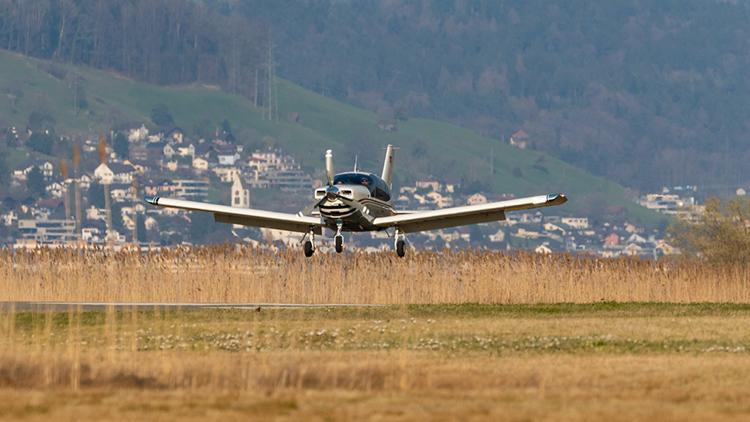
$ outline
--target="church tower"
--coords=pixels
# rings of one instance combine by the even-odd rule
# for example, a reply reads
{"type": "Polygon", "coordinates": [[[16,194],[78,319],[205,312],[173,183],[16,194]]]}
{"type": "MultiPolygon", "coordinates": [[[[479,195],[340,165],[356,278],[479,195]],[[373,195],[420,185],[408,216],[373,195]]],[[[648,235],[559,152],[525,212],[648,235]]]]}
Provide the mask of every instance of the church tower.
{"type": "Polygon", "coordinates": [[[234,174],[233,181],[231,189],[231,206],[237,208],[250,208],[250,194],[248,189],[245,189],[239,176],[240,175],[234,174]]]}

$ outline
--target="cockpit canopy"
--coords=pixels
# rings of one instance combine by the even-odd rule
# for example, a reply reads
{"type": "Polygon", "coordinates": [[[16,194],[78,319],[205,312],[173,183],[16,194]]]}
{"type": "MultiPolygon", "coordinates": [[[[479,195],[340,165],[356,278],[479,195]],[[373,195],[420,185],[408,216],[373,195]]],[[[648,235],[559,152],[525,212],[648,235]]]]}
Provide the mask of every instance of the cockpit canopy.
{"type": "Polygon", "coordinates": [[[359,185],[367,187],[370,191],[371,196],[382,201],[390,201],[390,190],[385,182],[379,177],[373,174],[354,172],[335,174],[334,181],[334,185],[359,185]]]}

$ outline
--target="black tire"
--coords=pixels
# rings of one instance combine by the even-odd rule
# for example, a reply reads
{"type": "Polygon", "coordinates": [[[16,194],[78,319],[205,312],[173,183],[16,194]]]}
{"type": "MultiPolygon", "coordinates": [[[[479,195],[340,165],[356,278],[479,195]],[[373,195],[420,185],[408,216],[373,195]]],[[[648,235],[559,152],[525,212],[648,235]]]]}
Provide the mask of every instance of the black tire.
{"type": "Polygon", "coordinates": [[[397,256],[401,258],[405,256],[405,242],[402,240],[398,240],[396,243],[396,248],[397,256]]]}
{"type": "Polygon", "coordinates": [[[341,236],[336,236],[335,239],[335,249],[337,253],[341,253],[343,250],[343,237],[341,236]]]}
{"type": "Polygon", "coordinates": [[[314,250],[311,240],[310,242],[309,240],[304,243],[304,248],[303,246],[305,256],[309,258],[310,257],[313,255],[314,251],[314,250]]]}

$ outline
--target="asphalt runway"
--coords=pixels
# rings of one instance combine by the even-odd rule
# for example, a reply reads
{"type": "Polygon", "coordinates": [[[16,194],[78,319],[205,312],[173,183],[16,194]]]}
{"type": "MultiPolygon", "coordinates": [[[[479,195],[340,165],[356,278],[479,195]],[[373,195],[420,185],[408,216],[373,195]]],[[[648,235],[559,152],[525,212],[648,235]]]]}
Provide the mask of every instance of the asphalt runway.
{"type": "Polygon", "coordinates": [[[234,309],[247,310],[274,309],[315,308],[356,308],[379,307],[384,305],[372,304],[341,304],[337,303],[319,304],[262,303],[246,303],[242,304],[224,303],[148,303],[102,302],[0,302],[0,311],[12,309],[19,311],[66,311],[72,307],[84,310],[100,310],[112,307],[116,309],[147,308],[155,308],[206,309],[234,309]]]}

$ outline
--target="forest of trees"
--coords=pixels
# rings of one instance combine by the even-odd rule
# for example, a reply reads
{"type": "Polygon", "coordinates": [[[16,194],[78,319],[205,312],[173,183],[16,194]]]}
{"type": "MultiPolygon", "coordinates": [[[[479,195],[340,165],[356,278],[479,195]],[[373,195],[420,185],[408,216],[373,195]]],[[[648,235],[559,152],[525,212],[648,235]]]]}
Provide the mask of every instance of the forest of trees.
{"type": "Polygon", "coordinates": [[[750,183],[746,170],[750,157],[750,80],[746,75],[750,62],[750,7],[749,3],[712,0],[570,0],[553,2],[545,0],[346,1],[322,0],[301,3],[295,0],[261,1],[213,0],[215,4],[270,23],[279,48],[280,74],[315,91],[388,114],[435,117],[455,122],[505,141],[515,130],[522,128],[532,136],[532,145],[576,165],[629,186],[651,189],[664,185],[684,183],[731,187],[750,183]]]}
{"type": "Polygon", "coordinates": [[[0,46],[23,54],[110,69],[144,81],[165,84],[204,83],[218,85],[227,91],[263,100],[263,81],[269,73],[269,47],[274,46],[279,75],[316,91],[379,112],[386,120],[423,116],[453,121],[504,141],[518,128],[531,134],[531,146],[628,186],[649,189],[671,184],[730,187],[750,183],[746,170],[750,157],[750,79],[745,76],[750,63],[750,4],[715,0],[575,0],[552,2],[541,0],[423,0],[417,1],[259,0],[0,0],[0,46]]]}
{"type": "Polygon", "coordinates": [[[269,36],[267,27],[257,24],[250,24],[246,18],[224,16],[199,3],[182,0],[136,0],[114,1],[88,0],[0,0],[0,47],[32,56],[63,61],[117,71],[137,79],[158,84],[180,84],[196,82],[219,85],[228,91],[249,96],[254,95],[256,74],[265,71],[269,36]]]}

